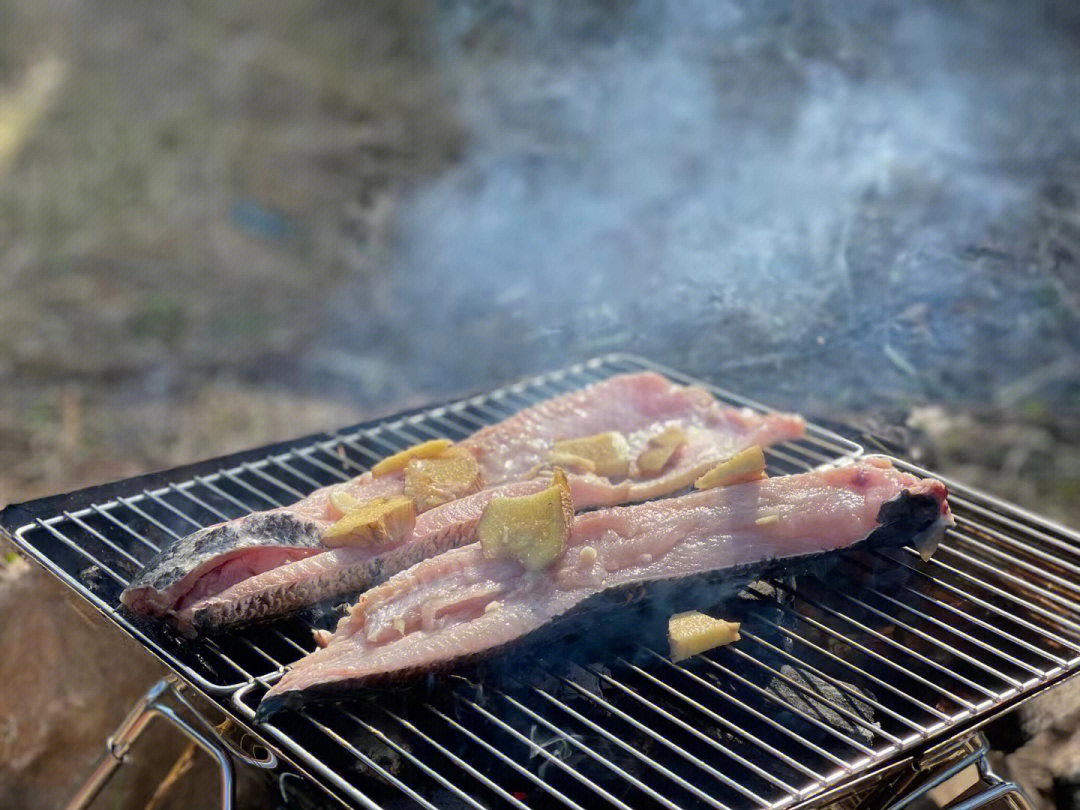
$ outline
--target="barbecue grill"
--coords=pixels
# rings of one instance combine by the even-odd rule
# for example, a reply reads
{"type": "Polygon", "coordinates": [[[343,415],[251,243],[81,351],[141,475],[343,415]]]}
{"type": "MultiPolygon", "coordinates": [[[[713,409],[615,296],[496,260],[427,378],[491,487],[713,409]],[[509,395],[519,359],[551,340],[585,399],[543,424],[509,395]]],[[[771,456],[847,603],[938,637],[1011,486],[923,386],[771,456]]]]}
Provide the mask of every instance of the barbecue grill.
{"type": "MultiPolygon", "coordinates": [[[[573,665],[559,672],[540,663],[511,677],[486,680],[451,674],[374,705],[358,700],[285,712],[262,724],[254,721],[257,702],[288,665],[315,648],[311,629],[329,626],[333,617],[313,613],[196,642],[119,610],[118,593],[161,546],[202,526],[297,500],[317,487],[352,478],[386,455],[431,437],[459,438],[540,400],[619,373],[653,368],[679,382],[704,384],[635,357],[613,354],[484,394],[258,450],[9,507],[0,516],[3,529],[19,547],[162,661],[175,675],[152,688],[109,742],[105,758],[71,805],[87,805],[152,716],[164,716],[216,758],[222,769],[222,806],[231,804],[233,760],[273,770],[284,790],[299,780],[350,807],[799,808],[819,805],[904,807],[931,786],[972,763],[979,766],[980,785],[961,805],[971,808],[999,798],[1023,805],[1021,792],[989,771],[979,726],[1077,671],[1080,659],[1080,538],[1074,532],[954,482],[948,482],[956,524],[932,559],[924,562],[911,548],[841,553],[831,569],[859,586],[837,590],[813,569],[752,584],[739,596],[742,641],[676,665],[653,652],[573,665]],[[244,750],[202,716],[191,695],[205,696],[257,745],[244,750]]],[[[804,439],[767,450],[769,474],[786,474],[852,459],[865,452],[859,444],[811,424],[804,439]]],[[[765,411],[765,406],[707,385],[721,401],[765,411]]],[[[898,468],[930,474],[895,458],[898,468]]]]}

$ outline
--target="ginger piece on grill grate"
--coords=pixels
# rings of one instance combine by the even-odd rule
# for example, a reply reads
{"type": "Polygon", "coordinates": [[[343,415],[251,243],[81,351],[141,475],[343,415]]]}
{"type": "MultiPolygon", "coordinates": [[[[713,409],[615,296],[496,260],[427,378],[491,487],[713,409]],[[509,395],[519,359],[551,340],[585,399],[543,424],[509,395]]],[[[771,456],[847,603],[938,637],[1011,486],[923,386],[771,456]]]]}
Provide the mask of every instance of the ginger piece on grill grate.
{"type": "Polygon", "coordinates": [[[670,658],[674,663],[712,649],[740,640],[739,630],[741,625],[737,622],[730,622],[710,617],[698,611],[691,611],[672,615],[668,624],[668,636],[670,647],[670,658]]]}

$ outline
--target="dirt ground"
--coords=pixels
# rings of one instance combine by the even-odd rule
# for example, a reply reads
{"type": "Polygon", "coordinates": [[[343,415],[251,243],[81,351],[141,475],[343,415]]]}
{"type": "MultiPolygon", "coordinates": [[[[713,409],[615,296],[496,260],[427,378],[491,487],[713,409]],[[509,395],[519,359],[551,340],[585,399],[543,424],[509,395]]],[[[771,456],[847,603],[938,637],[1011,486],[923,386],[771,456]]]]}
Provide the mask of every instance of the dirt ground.
{"type": "MultiPolygon", "coordinates": [[[[242,3],[26,2],[0,0],[0,503],[6,504],[356,421],[362,406],[293,386],[276,372],[302,339],[319,327],[309,316],[344,276],[363,282],[384,232],[385,211],[394,195],[447,162],[458,139],[416,20],[426,18],[416,3],[242,3]]],[[[162,670],[100,622],[80,614],[44,576],[14,562],[9,552],[1,586],[4,661],[23,664],[1,676],[4,764],[0,766],[0,805],[59,807],[102,751],[105,737],[162,670]],[[119,679],[107,664],[125,650],[132,660],[119,679]]],[[[145,808],[182,746],[167,730],[154,729],[96,806],[145,808]]],[[[177,782],[163,806],[205,806],[214,799],[214,770],[199,754],[192,772],[177,782]]],[[[247,786],[247,804],[264,807],[271,799],[247,786]]]]}
{"type": "MultiPolygon", "coordinates": [[[[375,295],[379,260],[393,247],[395,206],[405,193],[454,166],[470,136],[454,109],[455,78],[436,61],[430,4],[422,2],[202,2],[148,4],[127,0],[0,0],[0,506],[340,425],[420,399],[427,392],[392,383],[393,367],[368,368],[352,395],[321,390],[297,374],[296,359],[324,325],[321,315],[343,285],[375,295]]],[[[902,395],[880,412],[829,414],[886,431],[929,467],[986,488],[1072,525],[1080,525],[1080,417],[1041,395],[1042,378],[1027,378],[1033,386],[1004,405],[936,402],[902,395]]],[[[70,791],[126,708],[160,671],[144,660],[121,683],[93,669],[77,680],[51,678],[67,650],[91,644],[99,660],[124,648],[110,629],[91,620],[49,622],[45,605],[63,597],[9,557],[0,587],[5,622],[18,609],[35,620],[35,643],[9,626],[1,641],[21,651],[46,638],[54,654],[33,671],[47,684],[34,708],[55,730],[69,713],[91,705],[93,718],[59,738],[43,725],[37,747],[0,769],[0,805],[53,806],[70,791]],[[38,614],[28,607],[30,594],[45,594],[38,614]]],[[[145,778],[126,778],[99,806],[145,808],[162,772],[151,767],[145,778]]],[[[26,722],[24,675],[0,684],[8,731],[26,722]]],[[[213,795],[208,768],[194,774],[183,800],[213,795]]],[[[1068,362],[1048,372],[1049,382],[1077,379],[1068,362]]],[[[506,16],[479,30],[497,39],[506,16]]],[[[20,739],[13,730],[0,743],[11,746],[20,739]]],[[[154,762],[167,765],[179,747],[154,762]]]]}

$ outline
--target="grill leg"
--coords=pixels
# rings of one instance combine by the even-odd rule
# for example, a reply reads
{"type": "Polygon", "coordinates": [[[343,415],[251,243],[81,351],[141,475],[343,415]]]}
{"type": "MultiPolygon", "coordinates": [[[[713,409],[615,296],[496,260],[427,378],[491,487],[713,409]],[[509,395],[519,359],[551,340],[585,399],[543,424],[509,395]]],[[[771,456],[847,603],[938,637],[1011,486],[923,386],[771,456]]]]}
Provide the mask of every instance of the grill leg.
{"type": "Polygon", "coordinates": [[[156,683],[132,708],[117,730],[106,742],[106,751],[97,765],[66,806],[66,810],[83,810],[87,808],[123,762],[132,745],[155,717],[162,717],[170,722],[182,733],[217,761],[221,772],[221,810],[232,810],[235,791],[235,782],[233,764],[229,754],[219,741],[201,731],[179,715],[173,708],[162,702],[162,698],[174,693],[174,679],[170,676],[156,683]]]}
{"type": "Polygon", "coordinates": [[[973,796],[963,797],[948,806],[948,810],[973,810],[996,801],[1004,801],[1014,810],[1031,810],[1031,806],[1024,791],[1014,782],[1004,780],[993,771],[985,755],[987,740],[980,734],[984,754],[976,763],[980,778],[985,787],[973,796]]]}
{"type": "Polygon", "coordinates": [[[983,733],[975,733],[950,750],[963,755],[958,759],[942,768],[898,800],[889,804],[885,810],[902,810],[919,798],[970,766],[975,764],[981,782],[951,804],[944,810],[975,810],[991,803],[1001,801],[1014,810],[1031,810],[1031,806],[1022,789],[1014,783],[1003,779],[992,770],[987,759],[989,747],[983,733]]]}

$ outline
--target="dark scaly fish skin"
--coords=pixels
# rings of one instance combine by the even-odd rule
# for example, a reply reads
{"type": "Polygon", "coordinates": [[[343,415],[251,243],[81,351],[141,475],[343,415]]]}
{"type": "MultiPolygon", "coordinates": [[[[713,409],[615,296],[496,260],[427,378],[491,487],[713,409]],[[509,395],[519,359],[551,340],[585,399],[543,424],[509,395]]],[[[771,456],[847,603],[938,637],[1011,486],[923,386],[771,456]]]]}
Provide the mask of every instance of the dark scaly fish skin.
{"type": "Polygon", "coordinates": [[[296,610],[349,593],[358,592],[385,578],[384,569],[389,565],[393,571],[401,570],[421,560],[458,546],[460,536],[470,534],[472,525],[462,525],[450,531],[428,537],[424,543],[410,544],[381,556],[376,556],[354,565],[344,565],[328,573],[329,577],[299,582],[286,582],[274,588],[268,588],[241,599],[217,599],[195,608],[188,619],[182,611],[177,617],[179,630],[189,636],[217,631],[227,627],[258,622],[276,618],[296,610]]]}
{"type": "Polygon", "coordinates": [[[315,522],[305,521],[287,512],[254,513],[242,519],[200,530],[171,543],[154,556],[131,583],[128,588],[149,587],[159,590],[165,590],[201,565],[226,552],[255,547],[277,547],[320,548],[320,530],[315,522]]]}
{"type": "Polygon", "coordinates": [[[255,624],[286,615],[302,607],[314,605],[338,595],[344,591],[360,591],[371,583],[371,576],[367,570],[354,569],[342,573],[332,588],[318,581],[288,583],[277,589],[263,591],[243,600],[223,601],[204,606],[193,612],[189,623],[177,623],[177,628],[189,638],[235,626],[255,624]]]}

